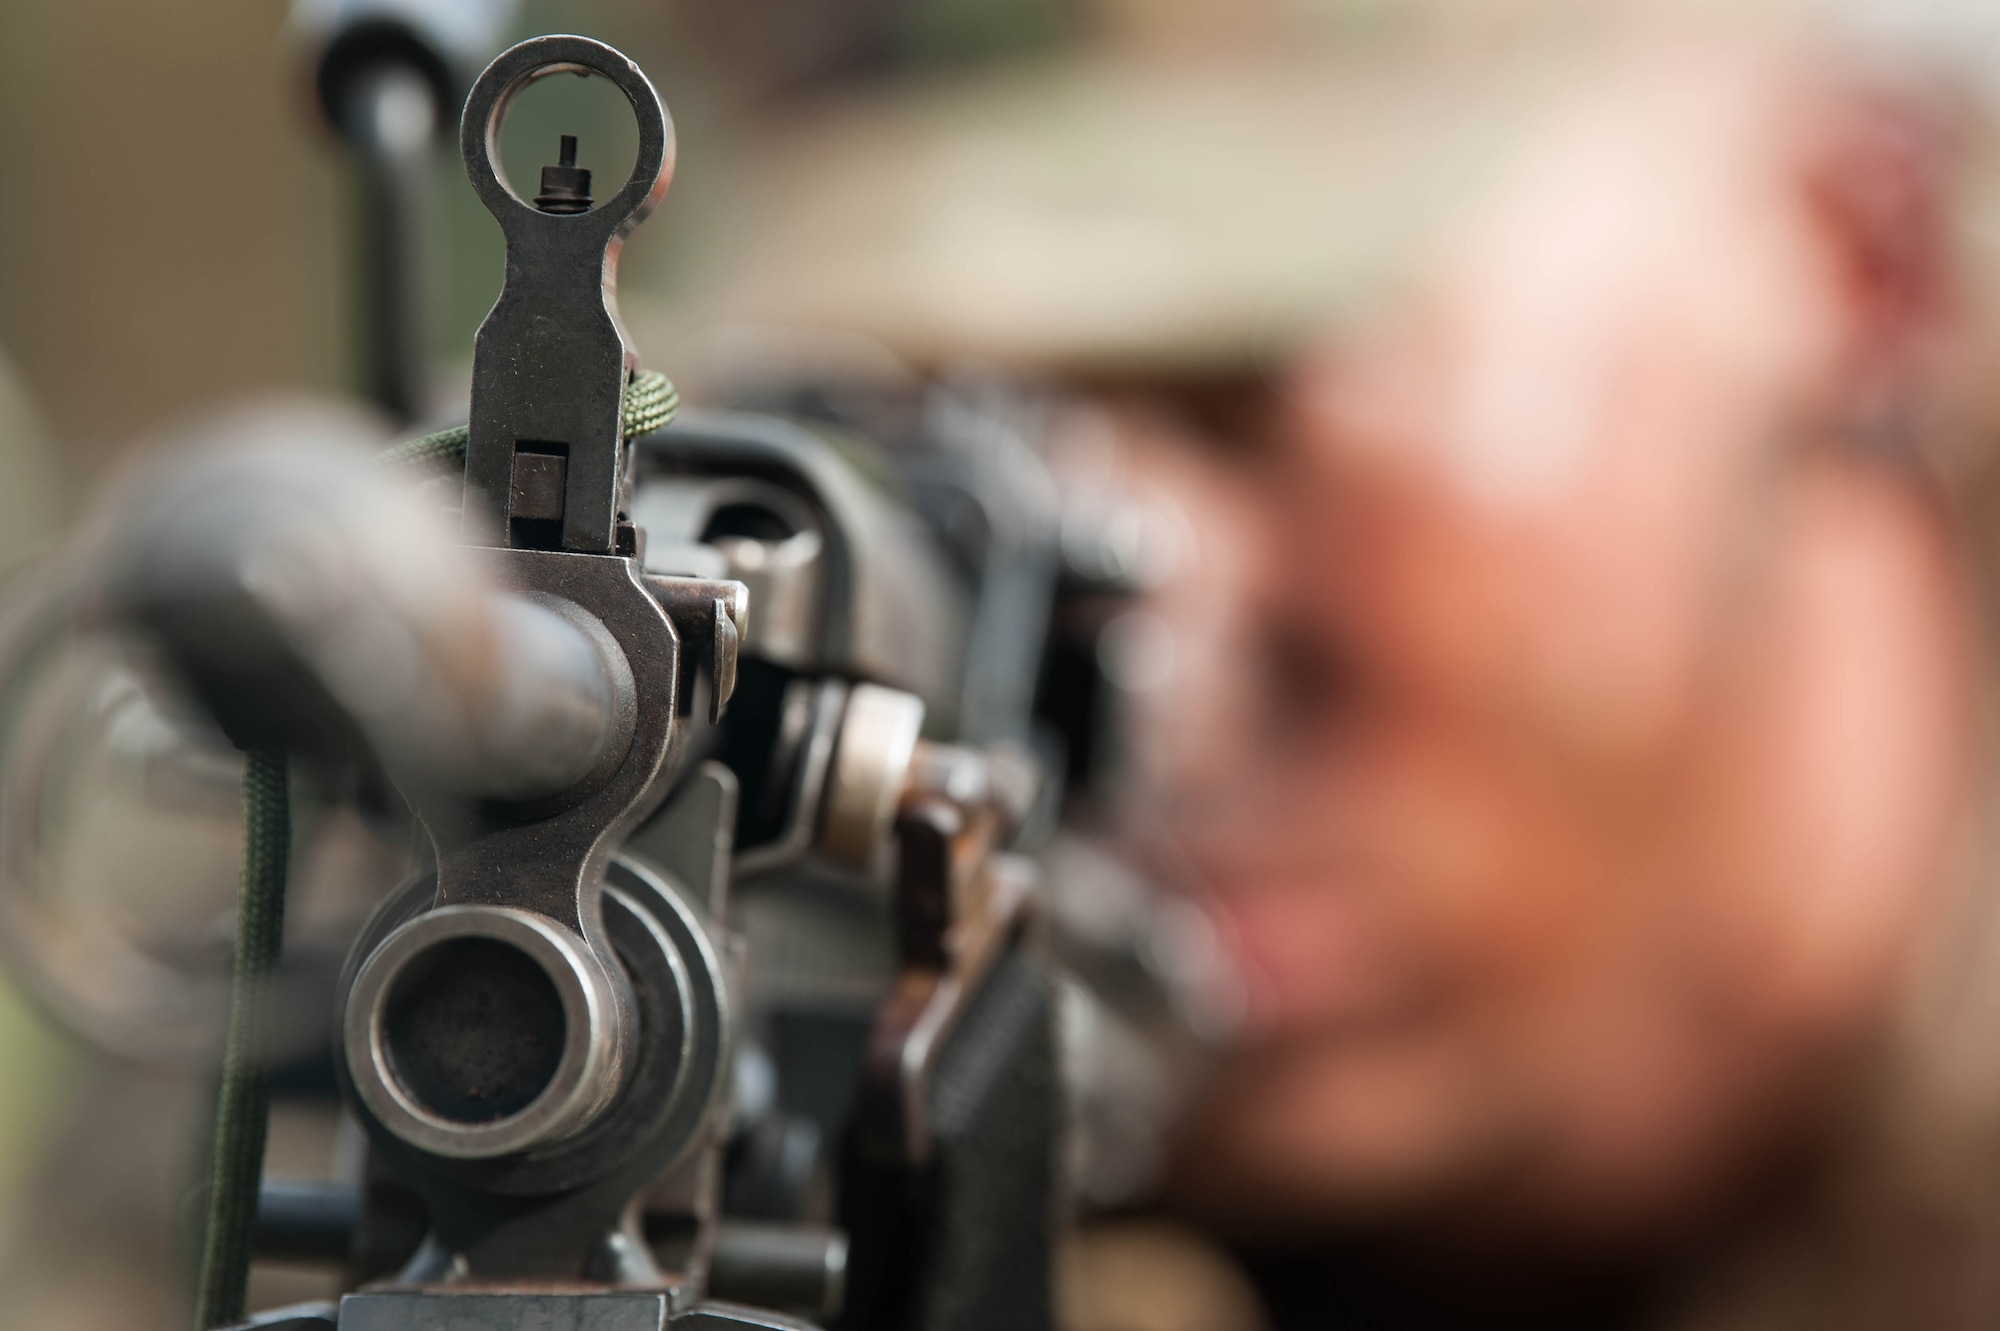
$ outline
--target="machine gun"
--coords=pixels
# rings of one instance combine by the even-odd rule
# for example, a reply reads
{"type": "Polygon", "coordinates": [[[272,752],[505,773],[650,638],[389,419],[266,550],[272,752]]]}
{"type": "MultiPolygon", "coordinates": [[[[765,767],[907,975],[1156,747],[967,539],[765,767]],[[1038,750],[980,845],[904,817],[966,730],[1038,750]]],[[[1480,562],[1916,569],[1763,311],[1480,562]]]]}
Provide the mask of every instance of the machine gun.
{"type": "MultiPolygon", "coordinates": [[[[62,990],[18,901],[37,870],[35,795],[52,765],[48,726],[19,725],[25,682],[68,628],[116,632],[247,755],[249,841],[199,1323],[313,1331],[447,1327],[1028,1329],[1052,1325],[1051,1264],[1075,1162],[1061,1151],[1081,1060],[1059,1048],[1056,1007],[1081,1001],[1050,964],[1048,899],[1027,853],[1055,825],[1067,744],[1071,761],[1097,737],[1084,662],[1051,635],[1067,609],[1116,601],[1122,564],[1070,529],[1008,394],[938,385],[899,425],[823,410],[674,412],[667,380],[640,370],[615,308],[619,247],[665,194],[674,160],[672,121],[640,68],[601,42],[561,35],[513,46],[470,84],[459,141],[469,179],[507,238],[506,284],[477,337],[468,423],[366,459],[289,437],[157,463],[0,619],[0,933],[32,988],[62,990]],[[290,773],[413,842],[412,871],[374,909],[323,988],[266,974],[281,930],[290,773]],[[531,202],[503,176],[496,146],[509,101],[533,80],[564,72],[609,79],[634,111],[640,148],[629,176],[600,201],[567,136],[531,202]],[[262,1179],[262,1068],[280,1026],[367,1141],[363,1166],[334,1181],[262,1179]],[[250,1251],[341,1266],[354,1290],[339,1301],[241,1317],[250,1251]]],[[[408,34],[368,10],[364,36],[327,49],[376,73],[321,84],[339,125],[399,85],[380,69],[412,63],[408,34]]],[[[408,295],[375,272],[373,394],[392,415],[412,410],[408,295]]],[[[1115,930],[1096,940],[1110,1008],[1158,1007],[1143,944],[1115,930]]],[[[402,204],[376,247],[395,270],[411,251],[402,204]]],[[[369,198],[412,182],[371,164],[369,198]]],[[[99,1036],[118,1021],[86,1003],[82,1027],[99,1036]]]]}
{"type": "MultiPolygon", "coordinates": [[[[469,177],[507,237],[506,285],[476,339],[469,424],[374,464],[292,443],[173,461],[124,491],[90,539],[89,576],[59,599],[91,622],[135,631],[251,758],[253,847],[238,947],[260,929],[249,906],[262,873],[266,914],[281,907],[286,770],[346,770],[384,806],[406,803],[424,844],[414,876],[384,898],[354,942],[336,985],[332,1057],[346,1109],[368,1134],[369,1168],[359,1190],[264,1188],[258,1231],[268,1250],[346,1255],[372,1280],[337,1304],[279,1310],[243,1324],[278,1329],[800,1327],[806,1315],[856,1327],[1048,1326],[1060,1118],[1051,978],[1032,945],[1036,872],[1011,849],[1047,798],[1046,772],[1021,744],[1048,606],[1044,545],[1003,535],[1018,514],[995,514],[975,567],[927,522],[908,475],[793,421],[723,412],[634,428],[636,403],[665,404],[661,380],[640,374],[614,305],[619,246],[665,194],[674,153],[671,120],[640,68],[601,42],[564,35],[525,41],[500,55],[470,88],[460,142],[469,177]],[[634,110],[640,147],[630,176],[599,201],[567,138],[531,203],[501,173],[496,143],[509,100],[533,80],[564,71],[609,79],[634,110]],[[462,472],[450,540],[405,477],[462,472]],[[380,1235],[414,1212],[424,1237],[384,1273],[380,1235]]],[[[240,975],[233,1055],[255,1060],[258,992],[240,975]]],[[[924,485],[990,508],[997,492],[932,468],[924,485]]],[[[244,1185],[219,1170],[209,1245],[230,1242],[227,1193],[244,1185]]],[[[245,1122],[226,1101],[220,1158],[243,1157],[245,1122]]],[[[242,1259],[211,1264],[206,1278],[241,1291],[242,1259]]]]}

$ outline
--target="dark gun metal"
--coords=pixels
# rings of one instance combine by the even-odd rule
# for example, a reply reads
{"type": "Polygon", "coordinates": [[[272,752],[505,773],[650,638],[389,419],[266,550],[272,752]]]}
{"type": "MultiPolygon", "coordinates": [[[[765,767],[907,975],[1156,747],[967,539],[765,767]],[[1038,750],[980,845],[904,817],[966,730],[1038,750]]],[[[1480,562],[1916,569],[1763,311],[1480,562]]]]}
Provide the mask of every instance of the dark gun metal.
{"type": "MultiPolygon", "coordinates": [[[[658,1267],[635,1226],[634,1195],[712,1140],[729,1051],[729,1014],[721,953],[681,887],[613,853],[662,800],[682,766],[695,673],[683,665],[705,657],[713,716],[729,693],[745,593],[740,584],[647,577],[637,556],[638,534],[623,518],[622,400],[633,360],[610,297],[621,238],[651,210],[666,186],[672,133],[654,89],[624,55],[584,37],[534,38],[502,54],[473,86],[460,136],[470,179],[507,234],[507,283],[476,344],[463,528],[497,581],[572,623],[614,667],[616,704],[599,764],[568,788],[536,801],[466,801],[457,790],[405,790],[436,848],[436,873],[410,882],[363,931],[343,981],[343,1077],[383,1157],[426,1198],[434,1230],[402,1280],[428,1286],[452,1276],[688,1289],[658,1267]],[[525,205],[500,176],[494,153],[507,102],[528,82],[555,72],[598,73],[622,88],[639,121],[639,161],[625,187],[594,209],[569,145],[543,182],[549,212],[525,205]]],[[[425,1296],[385,1305],[349,1300],[340,1324],[420,1325],[428,1315],[462,1317],[470,1304],[425,1296]]],[[[602,1294],[576,1304],[659,1320],[659,1306],[602,1294]]],[[[687,791],[712,820],[727,812],[696,780],[687,791]]]]}
{"type": "Polygon", "coordinates": [[[146,627],[235,737],[246,743],[279,743],[309,758],[339,760],[370,749],[407,787],[450,790],[457,796],[519,801],[557,796],[614,759],[629,727],[631,677],[617,645],[562,601],[515,592],[484,578],[377,473],[346,453],[297,446],[219,451],[154,467],[126,486],[111,510],[93,598],[96,614],[146,627]]]}
{"type": "Polygon", "coordinates": [[[465,522],[469,540],[501,546],[540,544],[516,527],[513,497],[518,459],[555,458],[563,462],[560,536],[552,547],[575,553],[616,554],[624,475],[623,398],[637,359],[616,312],[616,267],[623,240],[658,205],[671,179],[674,150],[673,126],[655,90],[636,64],[609,46],[580,36],[552,36],[523,43],[502,54],[478,79],[466,104],[460,143],[473,189],[502,227],[507,253],[505,286],[476,336],[466,476],[465,522]],[[498,137],[510,99],[538,78],[562,72],[603,75],[624,93],[637,116],[639,145],[631,175],[615,195],[587,211],[544,211],[527,203],[513,190],[499,167],[498,137]]]}

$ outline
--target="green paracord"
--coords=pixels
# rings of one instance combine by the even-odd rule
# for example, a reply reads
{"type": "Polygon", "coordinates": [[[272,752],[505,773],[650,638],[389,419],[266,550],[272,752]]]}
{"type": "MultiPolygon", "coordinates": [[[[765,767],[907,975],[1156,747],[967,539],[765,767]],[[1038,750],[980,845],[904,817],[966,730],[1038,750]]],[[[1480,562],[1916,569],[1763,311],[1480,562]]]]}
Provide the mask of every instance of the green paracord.
{"type": "MultiPolygon", "coordinates": [[[[266,981],[280,955],[290,834],[288,779],[285,754],[272,748],[248,753],[244,779],[245,856],[239,901],[230,1015],[219,1099],[206,1232],[196,1298],[195,1331],[207,1331],[243,1319],[268,1118],[268,1100],[262,1045],[266,981]]],[[[678,392],[665,375],[640,370],[627,386],[623,418],[627,438],[649,433],[669,423],[679,406],[678,392]]],[[[468,430],[461,425],[396,445],[379,456],[380,465],[463,468],[468,430]]]]}
{"type": "MultiPolygon", "coordinates": [[[[678,392],[667,376],[653,371],[637,371],[627,386],[623,415],[625,436],[631,438],[659,429],[672,419],[679,406],[678,392]]],[[[405,442],[387,450],[379,458],[383,466],[419,465],[437,463],[462,468],[468,439],[467,426],[459,425],[405,442]]]]}
{"type": "Polygon", "coordinates": [[[243,1319],[268,1115],[263,1049],[267,978],[275,967],[281,948],[290,831],[289,788],[286,760],[282,750],[263,748],[248,751],[244,775],[245,849],[238,908],[230,1014],[219,1099],[205,1241],[196,1296],[195,1331],[204,1331],[243,1319]]]}

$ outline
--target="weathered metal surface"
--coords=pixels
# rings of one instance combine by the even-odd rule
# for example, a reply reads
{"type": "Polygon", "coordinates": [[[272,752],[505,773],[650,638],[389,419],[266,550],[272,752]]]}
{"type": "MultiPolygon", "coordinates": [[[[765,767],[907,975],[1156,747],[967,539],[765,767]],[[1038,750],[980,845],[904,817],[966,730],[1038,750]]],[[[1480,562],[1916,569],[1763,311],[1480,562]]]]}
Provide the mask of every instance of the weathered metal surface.
{"type": "Polygon", "coordinates": [[[501,295],[476,336],[467,458],[465,520],[470,539],[496,545],[545,544],[518,526],[512,504],[516,451],[560,457],[566,462],[560,529],[550,548],[604,555],[616,551],[624,472],[623,399],[636,358],[616,311],[616,267],[623,240],[661,201],[671,177],[675,142],[671,122],[654,88],[634,62],[605,44],[579,36],[550,36],[525,41],[500,55],[477,80],[467,101],[461,128],[461,148],[472,187],[500,225],[506,240],[506,277],[501,295]],[[586,211],[543,211],[520,198],[499,166],[499,135],[510,99],[535,79],[566,72],[598,74],[616,85],[632,105],[638,127],[638,151],[631,174],[612,196],[586,211]]]}

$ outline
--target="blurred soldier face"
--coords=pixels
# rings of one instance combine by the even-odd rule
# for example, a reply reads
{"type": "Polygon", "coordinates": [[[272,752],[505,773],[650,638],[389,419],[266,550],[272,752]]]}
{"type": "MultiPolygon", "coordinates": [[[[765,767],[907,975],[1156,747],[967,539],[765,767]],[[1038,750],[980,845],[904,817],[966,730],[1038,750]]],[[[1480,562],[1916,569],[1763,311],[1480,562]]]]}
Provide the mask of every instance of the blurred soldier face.
{"type": "Polygon", "coordinates": [[[1708,60],[1660,66],[1574,104],[1454,227],[1396,303],[1298,359],[1221,449],[1185,449],[1185,427],[1135,408],[1123,425],[1200,532],[1198,556],[1155,609],[1176,631],[1175,668],[1137,729],[1171,842],[1251,980],[1244,1042],[1188,1137],[1180,1187],[1196,1206],[1250,1234],[1439,1209],[1496,1226],[1605,1235],[1642,1231],[1706,1206],[1829,1122],[1888,1020],[1917,935],[1938,897],[1965,792],[1974,689],[1966,590],[1943,522],[1883,421],[1926,335],[1934,164],[1910,121],[1886,105],[1767,64],[1708,60]]]}

